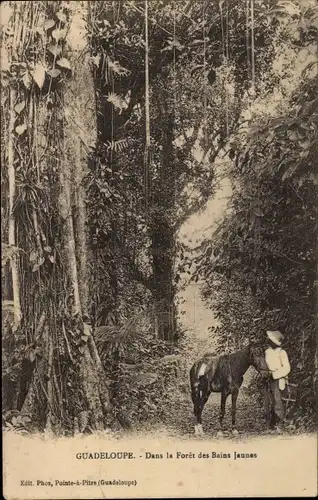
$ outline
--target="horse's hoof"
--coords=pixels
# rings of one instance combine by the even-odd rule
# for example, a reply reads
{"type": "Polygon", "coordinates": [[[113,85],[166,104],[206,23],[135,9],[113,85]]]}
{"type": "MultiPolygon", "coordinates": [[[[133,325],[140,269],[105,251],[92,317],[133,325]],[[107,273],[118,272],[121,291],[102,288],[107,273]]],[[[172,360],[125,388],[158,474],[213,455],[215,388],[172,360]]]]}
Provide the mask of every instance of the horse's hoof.
{"type": "Polygon", "coordinates": [[[224,437],[224,435],[222,431],[218,431],[216,435],[217,438],[224,437]]]}
{"type": "Polygon", "coordinates": [[[198,424],[197,427],[197,435],[202,436],[204,435],[203,427],[202,424],[198,424]]]}
{"type": "Polygon", "coordinates": [[[239,435],[239,431],[235,429],[233,429],[232,432],[233,436],[238,436],[239,435]]]}
{"type": "Polygon", "coordinates": [[[203,429],[202,424],[198,424],[196,425],[195,426],[195,434],[196,436],[200,436],[204,435],[204,433],[203,429]]]}

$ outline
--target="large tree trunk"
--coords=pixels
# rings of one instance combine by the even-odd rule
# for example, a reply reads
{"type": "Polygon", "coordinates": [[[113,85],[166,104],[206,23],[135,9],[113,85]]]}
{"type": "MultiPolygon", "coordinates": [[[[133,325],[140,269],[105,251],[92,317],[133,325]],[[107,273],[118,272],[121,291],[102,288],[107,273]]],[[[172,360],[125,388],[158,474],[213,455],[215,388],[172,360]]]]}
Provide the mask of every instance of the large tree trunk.
{"type": "Polygon", "coordinates": [[[154,299],[154,306],[157,319],[157,326],[159,337],[170,342],[175,339],[176,321],[175,291],[174,280],[175,252],[175,234],[173,226],[172,214],[174,213],[175,203],[175,177],[173,143],[174,136],[173,131],[173,114],[169,113],[167,109],[167,103],[160,104],[162,128],[160,140],[163,146],[161,158],[161,166],[159,175],[158,184],[152,197],[153,212],[150,223],[151,240],[152,268],[153,282],[152,291],[154,299]]]}
{"type": "MultiPolygon", "coordinates": [[[[79,290],[75,245],[75,237],[72,213],[71,194],[71,166],[65,158],[62,161],[60,165],[60,184],[59,207],[59,212],[62,222],[62,249],[64,270],[69,280],[69,284],[71,288],[73,297],[73,304],[72,311],[74,315],[77,314],[81,315],[81,306],[79,290]]],[[[64,152],[67,147],[65,142],[64,143],[64,152]]]]}
{"type": "Polygon", "coordinates": [[[85,160],[82,153],[82,146],[80,136],[74,138],[76,154],[75,159],[73,199],[73,217],[75,232],[75,242],[76,258],[78,269],[79,293],[82,315],[88,315],[88,309],[89,303],[88,298],[89,294],[88,285],[88,268],[87,245],[86,223],[85,190],[83,183],[83,179],[86,172],[85,164],[85,160]]]}
{"type": "MultiPolygon", "coordinates": [[[[83,184],[83,179],[87,171],[87,159],[82,153],[80,133],[79,127],[90,130],[92,122],[83,124],[83,116],[87,115],[87,110],[83,108],[83,101],[75,96],[81,95],[79,91],[84,81],[88,87],[91,83],[91,95],[94,95],[87,56],[81,57],[81,64],[78,66],[78,59],[80,52],[75,49],[70,57],[71,64],[78,69],[65,90],[64,107],[71,107],[74,111],[74,119],[67,122],[65,132],[69,146],[69,157],[74,157],[72,172],[70,176],[70,165],[67,166],[69,177],[74,178],[73,190],[70,189],[70,185],[66,183],[62,188],[65,192],[64,199],[70,199],[70,204],[68,208],[70,212],[69,222],[65,226],[64,240],[68,254],[65,258],[70,273],[69,277],[74,288],[74,295],[78,297],[80,313],[87,315],[89,307],[88,272],[88,254],[87,249],[85,191],[83,184]],[[70,245],[69,241],[74,241],[74,246],[70,245]]],[[[102,429],[108,424],[104,418],[108,419],[110,410],[108,391],[108,385],[105,373],[96,348],[94,339],[88,325],[84,325],[84,335],[88,336],[80,366],[80,379],[90,414],[91,426],[97,429],[102,429]]],[[[67,171],[64,171],[64,177],[67,176],[67,171]]],[[[63,211],[67,207],[61,206],[63,211]]],[[[77,313],[77,307],[73,312],[77,313]]]]}
{"type": "MultiPolygon", "coordinates": [[[[58,282],[61,278],[61,269],[54,275],[57,281],[52,285],[57,291],[64,285],[60,293],[65,297],[65,317],[62,310],[60,331],[50,327],[53,318],[51,312],[51,303],[48,304],[50,319],[42,329],[42,356],[35,360],[36,368],[33,373],[32,381],[22,407],[22,413],[32,416],[32,420],[49,433],[60,432],[59,423],[73,422],[73,433],[79,428],[83,432],[88,425],[91,430],[101,430],[112,423],[108,393],[108,385],[89,325],[81,322],[82,315],[87,313],[89,308],[88,267],[86,236],[85,190],[82,181],[87,170],[86,159],[80,143],[92,137],[92,126],[95,122],[89,120],[87,112],[87,96],[82,94],[83,85],[88,86],[88,95],[93,97],[93,88],[89,89],[89,79],[90,71],[87,56],[82,54],[82,48],[72,47],[72,51],[67,55],[74,73],[60,91],[59,106],[54,110],[55,120],[54,140],[61,142],[59,150],[63,153],[54,166],[59,168],[58,205],[60,234],[61,238],[60,252],[64,283],[58,282]]],[[[78,18],[80,9],[87,8],[87,4],[83,6],[76,3],[69,5],[72,9],[70,34],[77,27],[74,17],[78,18]]]]}
{"type": "Polygon", "coordinates": [[[175,292],[173,283],[174,263],[174,233],[168,222],[162,216],[153,220],[154,226],[152,232],[152,253],[153,285],[152,289],[154,300],[154,307],[157,320],[158,336],[164,340],[173,341],[174,339],[176,325],[175,292]]]}

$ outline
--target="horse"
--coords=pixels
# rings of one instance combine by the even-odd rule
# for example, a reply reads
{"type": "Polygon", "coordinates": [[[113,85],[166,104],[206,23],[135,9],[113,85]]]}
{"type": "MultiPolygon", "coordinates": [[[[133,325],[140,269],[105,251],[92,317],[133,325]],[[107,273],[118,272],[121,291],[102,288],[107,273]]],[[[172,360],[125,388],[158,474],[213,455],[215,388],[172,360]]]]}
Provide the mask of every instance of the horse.
{"type": "Polygon", "coordinates": [[[203,435],[202,418],[202,413],[204,406],[212,392],[221,393],[221,405],[219,417],[220,430],[218,434],[222,435],[226,401],[231,393],[232,401],[231,415],[232,417],[232,431],[233,435],[238,435],[236,428],[236,403],[240,387],[243,381],[244,375],[250,366],[255,367],[257,371],[264,375],[269,373],[264,354],[263,348],[255,345],[249,345],[249,346],[231,354],[217,355],[211,353],[207,353],[192,365],[190,372],[191,395],[194,407],[194,414],[196,419],[195,432],[196,435],[203,435]]]}

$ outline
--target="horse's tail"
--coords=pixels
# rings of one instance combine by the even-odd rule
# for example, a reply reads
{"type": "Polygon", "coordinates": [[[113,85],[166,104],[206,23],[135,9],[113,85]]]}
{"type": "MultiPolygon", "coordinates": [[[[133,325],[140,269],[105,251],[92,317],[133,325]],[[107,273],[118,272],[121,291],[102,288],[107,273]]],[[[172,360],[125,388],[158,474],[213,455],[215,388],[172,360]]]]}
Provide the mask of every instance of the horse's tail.
{"type": "Polygon", "coordinates": [[[205,374],[206,364],[202,362],[198,362],[193,365],[190,371],[191,392],[192,398],[194,405],[203,406],[206,399],[208,391],[208,380],[205,374]]]}

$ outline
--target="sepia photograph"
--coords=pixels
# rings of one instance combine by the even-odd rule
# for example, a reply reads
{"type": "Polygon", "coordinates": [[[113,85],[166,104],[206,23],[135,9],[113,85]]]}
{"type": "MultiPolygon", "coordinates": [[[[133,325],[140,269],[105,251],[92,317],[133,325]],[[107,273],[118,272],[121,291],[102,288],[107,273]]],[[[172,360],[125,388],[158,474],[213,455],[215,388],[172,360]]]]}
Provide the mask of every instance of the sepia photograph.
{"type": "Polygon", "coordinates": [[[314,0],[15,0],[0,3],[1,142],[2,379],[3,493],[5,500],[31,500],[129,498],[313,497],[317,495],[318,301],[317,281],[318,245],[318,2],[314,0]]]}

